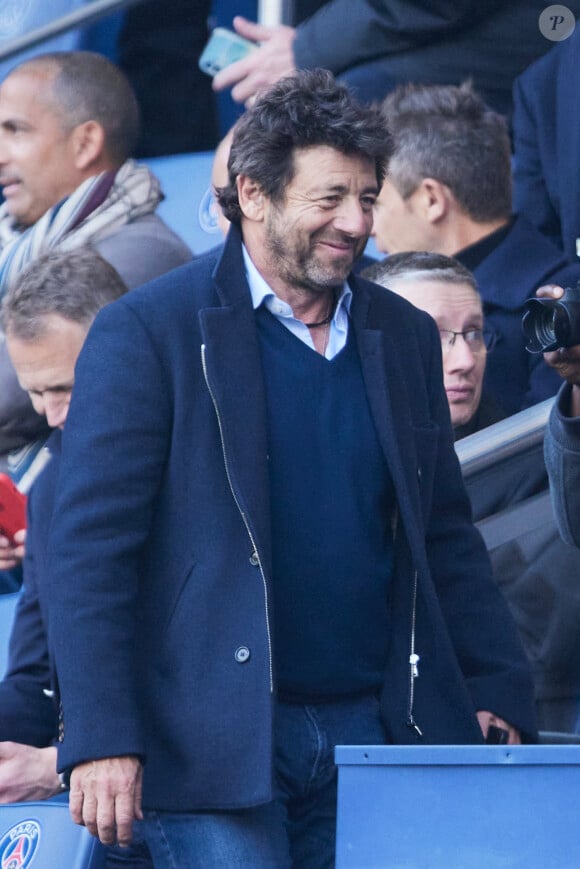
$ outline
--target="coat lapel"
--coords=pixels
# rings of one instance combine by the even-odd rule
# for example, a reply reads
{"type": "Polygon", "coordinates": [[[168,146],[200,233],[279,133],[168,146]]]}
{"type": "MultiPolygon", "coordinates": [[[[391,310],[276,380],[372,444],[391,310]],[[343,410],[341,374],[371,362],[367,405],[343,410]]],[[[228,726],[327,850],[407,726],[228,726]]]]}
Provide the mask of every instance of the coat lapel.
{"type": "Polygon", "coordinates": [[[413,540],[419,531],[416,520],[421,508],[417,483],[417,458],[414,451],[414,431],[406,388],[406,379],[400,365],[397,339],[395,333],[396,324],[389,330],[388,324],[382,323],[380,330],[367,328],[371,301],[366,291],[359,284],[353,300],[352,316],[367,394],[378,437],[385,455],[395,488],[399,510],[410,542],[423,546],[421,539],[413,540]]]}
{"type": "Polygon", "coordinates": [[[221,259],[214,274],[216,290],[222,303],[220,307],[202,309],[199,316],[204,348],[205,375],[216,411],[229,481],[236,501],[264,563],[269,566],[271,557],[270,548],[267,421],[261,359],[253,308],[247,283],[238,232],[234,230],[228,239],[221,259]]]}

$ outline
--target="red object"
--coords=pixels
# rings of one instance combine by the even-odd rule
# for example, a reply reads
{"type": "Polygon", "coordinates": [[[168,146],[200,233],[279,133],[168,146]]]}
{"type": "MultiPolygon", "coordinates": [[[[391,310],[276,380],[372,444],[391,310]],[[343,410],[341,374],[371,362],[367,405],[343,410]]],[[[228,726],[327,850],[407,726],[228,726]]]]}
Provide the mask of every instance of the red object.
{"type": "Polygon", "coordinates": [[[26,496],[20,492],[8,475],[4,474],[0,474],[0,533],[9,538],[12,543],[16,532],[22,529],[26,528],[26,496]]]}

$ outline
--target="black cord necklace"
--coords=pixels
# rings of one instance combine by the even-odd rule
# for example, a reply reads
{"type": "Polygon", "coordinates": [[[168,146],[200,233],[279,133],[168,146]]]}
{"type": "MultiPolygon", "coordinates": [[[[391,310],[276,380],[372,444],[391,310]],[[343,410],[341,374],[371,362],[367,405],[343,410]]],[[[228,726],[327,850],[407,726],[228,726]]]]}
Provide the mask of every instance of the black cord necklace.
{"type": "Polygon", "coordinates": [[[310,329],[315,328],[326,325],[330,323],[334,314],[333,310],[328,316],[321,320],[316,322],[310,323],[305,323],[306,327],[310,329]]]}
{"type": "Polygon", "coordinates": [[[322,326],[328,325],[332,320],[335,312],[337,301],[337,294],[334,290],[332,304],[329,312],[327,316],[323,319],[319,321],[310,323],[303,324],[309,329],[316,328],[322,326]]]}

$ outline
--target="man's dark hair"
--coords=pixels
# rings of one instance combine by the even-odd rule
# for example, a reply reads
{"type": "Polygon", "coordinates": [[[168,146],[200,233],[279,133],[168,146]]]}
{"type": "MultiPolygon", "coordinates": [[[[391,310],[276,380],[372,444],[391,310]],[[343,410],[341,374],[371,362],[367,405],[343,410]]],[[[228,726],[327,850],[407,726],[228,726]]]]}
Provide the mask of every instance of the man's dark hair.
{"type": "Polygon", "coordinates": [[[441,254],[428,252],[404,252],[391,255],[379,262],[374,263],[363,270],[361,274],[368,280],[388,288],[390,279],[401,278],[424,279],[435,280],[452,284],[467,284],[479,295],[477,284],[474,274],[455,258],[441,254]]]}
{"type": "Polygon", "coordinates": [[[53,251],[41,256],[25,269],[4,296],[0,310],[0,326],[7,335],[26,341],[33,341],[43,335],[46,329],[45,317],[55,315],[89,327],[100,309],[124,294],[128,289],[115,269],[89,245],[69,251],[53,251]]]}
{"type": "Polygon", "coordinates": [[[433,178],[449,187],[461,207],[474,220],[480,222],[508,218],[511,213],[511,156],[509,135],[505,118],[491,110],[468,83],[458,86],[420,85],[402,85],[386,97],[383,106],[386,121],[394,141],[394,152],[389,169],[389,178],[404,200],[412,195],[424,178],[433,178]]]}
{"type": "Polygon", "coordinates": [[[240,222],[241,215],[236,186],[236,178],[241,174],[246,175],[258,184],[266,196],[275,202],[283,201],[285,190],[294,175],[294,149],[321,146],[329,146],[346,155],[359,156],[375,163],[378,186],[381,185],[392,149],[391,139],[379,109],[360,105],[345,86],[336,82],[331,73],[325,70],[301,70],[291,76],[282,79],[258,99],[242,116],[236,125],[228,162],[229,184],[217,191],[218,200],[226,218],[233,222],[240,222]]]}
{"type": "Polygon", "coordinates": [[[66,130],[71,130],[78,125],[90,120],[98,122],[105,131],[105,149],[110,160],[119,165],[131,156],[136,146],[140,131],[140,117],[137,99],[125,75],[105,57],[96,53],[84,51],[43,53],[10,70],[9,75],[44,68],[55,73],[51,91],[46,96],[47,102],[53,104],[66,130]]]}

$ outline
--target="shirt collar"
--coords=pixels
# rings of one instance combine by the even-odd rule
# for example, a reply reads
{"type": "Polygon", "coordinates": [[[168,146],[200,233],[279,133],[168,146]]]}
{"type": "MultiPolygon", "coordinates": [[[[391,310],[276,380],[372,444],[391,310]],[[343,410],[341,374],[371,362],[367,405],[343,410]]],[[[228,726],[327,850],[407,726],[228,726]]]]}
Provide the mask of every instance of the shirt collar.
{"type": "MultiPolygon", "coordinates": [[[[257,269],[248,252],[246,246],[242,242],[242,249],[247,278],[252,299],[252,305],[255,310],[263,304],[273,313],[278,316],[294,318],[294,314],[289,304],[277,296],[257,269]]],[[[333,319],[342,307],[348,315],[352,302],[352,291],[346,280],[341,290],[337,303],[333,319]]]]}

